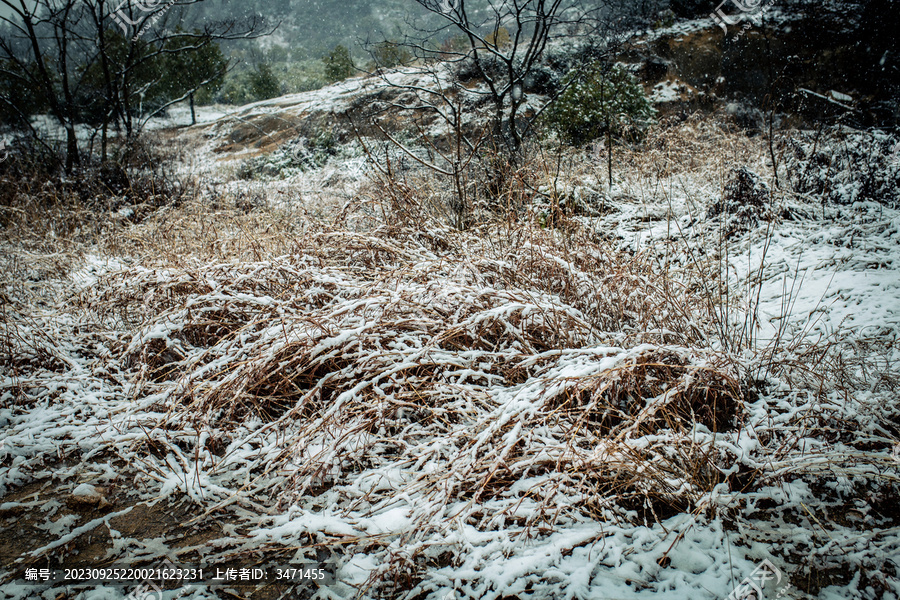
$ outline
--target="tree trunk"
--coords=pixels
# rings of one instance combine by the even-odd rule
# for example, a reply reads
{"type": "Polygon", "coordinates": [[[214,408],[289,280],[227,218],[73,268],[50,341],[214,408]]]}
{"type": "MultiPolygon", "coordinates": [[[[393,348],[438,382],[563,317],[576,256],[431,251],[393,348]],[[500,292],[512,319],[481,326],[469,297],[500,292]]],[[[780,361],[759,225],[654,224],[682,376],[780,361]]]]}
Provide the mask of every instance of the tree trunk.
{"type": "Polygon", "coordinates": [[[612,151],[611,118],[610,111],[612,110],[611,97],[607,97],[605,89],[606,85],[606,73],[601,78],[601,95],[600,93],[601,102],[606,102],[605,114],[606,118],[605,121],[606,135],[607,157],[608,183],[608,188],[611,194],[612,186],[612,151]]]}
{"type": "Polygon", "coordinates": [[[495,113],[493,126],[494,130],[495,142],[498,148],[500,148],[506,145],[505,138],[503,131],[503,107],[502,102],[495,102],[495,113]]]}
{"type": "Polygon", "coordinates": [[[107,159],[108,133],[108,116],[104,116],[102,127],[101,138],[101,163],[105,163],[107,159]]]}
{"type": "Polygon", "coordinates": [[[612,159],[613,151],[611,129],[611,125],[609,121],[607,121],[607,134],[608,172],[608,186],[611,193],[613,180],[612,179],[612,159]]]}
{"type": "Polygon", "coordinates": [[[73,124],[67,122],[66,127],[67,140],[66,149],[66,159],[65,170],[67,174],[70,174],[75,166],[80,164],[80,157],[78,149],[77,140],[75,129],[73,124]]]}
{"type": "Polygon", "coordinates": [[[192,125],[196,125],[196,118],[194,102],[194,95],[192,92],[189,97],[189,101],[191,114],[192,125]]]}
{"type": "Polygon", "coordinates": [[[510,131],[513,147],[513,156],[517,158],[517,156],[521,147],[522,140],[518,130],[517,115],[521,100],[515,97],[515,95],[511,98],[511,103],[509,115],[510,131]]]}

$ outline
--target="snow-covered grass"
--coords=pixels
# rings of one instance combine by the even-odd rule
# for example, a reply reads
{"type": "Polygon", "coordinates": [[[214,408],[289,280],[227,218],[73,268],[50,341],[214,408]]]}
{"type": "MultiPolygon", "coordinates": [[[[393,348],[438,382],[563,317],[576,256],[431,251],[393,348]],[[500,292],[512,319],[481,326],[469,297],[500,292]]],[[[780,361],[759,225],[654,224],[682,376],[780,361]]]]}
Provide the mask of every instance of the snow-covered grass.
{"type": "MultiPolygon", "coordinates": [[[[11,205],[5,219],[0,380],[0,517],[27,518],[41,534],[25,540],[1,571],[0,597],[56,597],[63,589],[11,583],[27,566],[73,562],[88,553],[85,536],[103,540],[100,556],[109,562],[151,564],[163,558],[206,566],[276,556],[295,563],[323,561],[337,579],[315,597],[496,598],[723,598],[767,559],[782,572],[781,597],[887,598],[900,596],[898,513],[898,366],[900,210],[872,203],[837,206],[774,186],[764,140],[749,138],[712,118],[654,128],[641,149],[617,149],[612,186],[606,180],[606,156],[595,154],[539,155],[514,175],[510,200],[549,205],[544,213],[518,211],[480,220],[465,232],[447,227],[427,204],[441,188],[433,175],[409,172],[402,181],[377,180],[360,188],[354,201],[319,219],[310,215],[316,195],[239,205],[236,191],[259,182],[200,183],[200,197],[150,214],[135,223],[118,219],[81,236],[29,228],[30,219],[66,217],[25,204],[11,205]],[[127,527],[140,506],[161,507],[179,500],[197,525],[223,524],[198,538],[127,527]],[[760,207],[735,214],[727,198],[738,167],[748,169],[768,191],[760,207]],[[598,189],[595,210],[572,210],[561,198],[568,189],[598,189]],[[50,497],[61,506],[40,514],[30,502],[50,497]],[[98,494],[106,508],[70,510],[98,494]]],[[[128,589],[74,589],[72,598],[123,597],[128,589]]],[[[197,585],[184,591],[190,597],[215,597],[223,592],[197,585]]]]}

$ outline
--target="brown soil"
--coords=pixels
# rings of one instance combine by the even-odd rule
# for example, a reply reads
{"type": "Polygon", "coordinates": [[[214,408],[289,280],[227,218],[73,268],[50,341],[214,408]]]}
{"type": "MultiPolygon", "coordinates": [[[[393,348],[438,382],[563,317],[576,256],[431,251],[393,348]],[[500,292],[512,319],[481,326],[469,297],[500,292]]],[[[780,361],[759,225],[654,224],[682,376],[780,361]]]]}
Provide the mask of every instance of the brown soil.
{"type": "MultiPolygon", "coordinates": [[[[223,524],[238,521],[220,513],[206,515],[188,500],[178,503],[160,501],[154,504],[129,497],[129,491],[117,486],[95,486],[103,497],[102,503],[71,495],[72,482],[62,483],[53,477],[30,483],[0,498],[0,556],[0,564],[13,566],[12,575],[0,581],[0,589],[12,580],[24,580],[27,568],[62,570],[68,568],[98,568],[129,563],[129,553],[139,548],[142,542],[162,543],[170,555],[177,556],[179,565],[210,568],[249,567],[270,561],[288,565],[294,549],[262,549],[251,556],[236,552],[232,561],[210,564],[205,558],[217,540],[227,537],[223,524]],[[52,535],[46,528],[62,519],[73,520],[64,531],[72,531],[92,521],[129,508],[130,512],[112,517],[67,543],[43,552],[39,551],[65,534],[52,535]],[[134,541],[114,555],[111,529],[115,536],[134,541]]],[[[294,588],[280,584],[268,584],[263,587],[255,585],[234,585],[215,590],[217,597],[262,600],[281,598],[305,598],[311,596],[316,587],[294,588]]],[[[63,586],[57,583],[55,600],[67,600],[92,586],[63,586]]],[[[134,566],[158,567],[166,557],[155,556],[150,560],[135,561],[134,566]]],[[[43,585],[35,586],[35,597],[43,593],[43,585]]],[[[124,586],[123,596],[131,591],[129,586],[124,586]]]]}

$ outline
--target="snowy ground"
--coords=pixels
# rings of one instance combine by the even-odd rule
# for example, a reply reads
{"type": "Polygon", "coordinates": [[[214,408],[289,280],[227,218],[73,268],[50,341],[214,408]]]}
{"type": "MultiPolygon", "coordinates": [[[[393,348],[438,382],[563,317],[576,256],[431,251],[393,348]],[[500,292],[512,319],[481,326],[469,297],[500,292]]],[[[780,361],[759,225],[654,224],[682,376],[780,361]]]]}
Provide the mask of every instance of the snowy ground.
{"type": "Polygon", "coordinates": [[[27,567],[172,562],[197,566],[320,563],[335,579],[323,586],[226,590],[198,584],[159,592],[162,598],[269,597],[548,598],[724,598],[768,568],[765,598],[897,598],[900,594],[900,517],[895,506],[900,472],[900,340],[900,209],[875,203],[825,206],[782,190],[772,192],[773,212],[726,235],[727,219],[708,216],[737,167],[747,167],[774,190],[764,142],[726,129],[710,118],[659,129],[645,151],[618,156],[612,189],[605,192],[605,154],[582,156],[558,185],[600,191],[605,209],[567,230],[501,222],[462,234],[433,221],[405,222],[399,215],[371,228],[346,225],[378,221],[380,210],[348,200],[371,194],[360,158],[344,155],[282,179],[240,180],[229,161],[209,161],[207,149],[219,139],[193,138],[204,193],[199,203],[161,211],[138,225],[123,224],[95,244],[56,239],[3,242],[0,491],[1,598],[123,598],[131,587],[24,583],[27,567]],[[236,208],[243,193],[258,199],[250,207],[236,208]]]}
{"type": "MultiPolygon", "coordinates": [[[[149,119],[143,127],[144,131],[152,131],[169,128],[191,126],[191,114],[189,105],[185,102],[173,105],[167,109],[163,115],[149,119]]],[[[56,119],[50,115],[39,115],[32,119],[32,126],[46,139],[61,141],[65,141],[65,130],[61,127],[56,119]]],[[[215,122],[238,110],[238,107],[219,105],[195,106],[195,113],[197,124],[206,124],[215,122]]],[[[81,142],[89,142],[99,138],[100,131],[90,126],[84,125],[76,127],[76,135],[81,142]]]]}

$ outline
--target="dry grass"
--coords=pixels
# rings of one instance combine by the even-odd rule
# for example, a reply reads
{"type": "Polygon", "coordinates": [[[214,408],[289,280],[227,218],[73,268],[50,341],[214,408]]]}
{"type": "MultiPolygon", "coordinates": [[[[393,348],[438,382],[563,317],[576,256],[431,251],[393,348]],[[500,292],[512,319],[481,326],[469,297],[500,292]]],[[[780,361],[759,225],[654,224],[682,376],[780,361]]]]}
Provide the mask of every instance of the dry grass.
{"type": "MultiPolygon", "coordinates": [[[[458,522],[485,530],[514,525],[526,537],[546,532],[563,518],[608,518],[647,524],[693,508],[720,483],[733,456],[713,443],[714,434],[739,428],[743,403],[741,386],[728,362],[714,352],[684,345],[705,339],[695,315],[705,304],[657,275],[644,257],[625,254],[585,232],[548,230],[524,219],[491,223],[464,233],[432,221],[417,229],[400,225],[359,233],[308,224],[301,235],[278,229],[277,221],[251,228],[263,215],[208,215],[199,223],[190,204],[173,213],[160,213],[131,230],[121,245],[146,249],[158,239],[158,266],[108,275],[78,297],[80,307],[117,328],[138,328],[118,351],[140,388],[164,391],[169,420],[180,427],[209,428],[229,438],[250,422],[262,423],[256,434],[286,432],[278,450],[255,468],[254,497],[269,496],[283,505],[339,487],[360,485],[371,472],[430,465],[400,487],[351,499],[342,510],[376,513],[391,505],[399,492],[418,498],[422,508],[402,545],[411,551],[406,562],[390,549],[385,569],[370,582],[386,594],[407,569],[412,587],[421,566],[415,548],[425,546],[434,519],[453,511],[458,522]],[[183,255],[163,260],[177,240],[191,240],[183,255]],[[291,472],[290,478],[268,479],[274,472],[291,472]]],[[[358,542],[388,549],[376,539],[358,542]]]]}
{"type": "MultiPolygon", "coordinates": [[[[570,524],[598,521],[629,527],[654,526],[677,514],[739,518],[740,495],[825,470],[864,472],[881,464],[890,431],[875,431],[866,441],[876,454],[836,452],[823,445],[811,453],[798,451],[802,438],[851,440],[858,432],[847,407],[835,402],[835,389],[851,395],[868,377],[827,344],[795,340],[748,357],[746,344],[722,344],[723,325],[715,256],[674,264],[657,250],[629,252],[585,225],[587,220],[559,209],[548,223],[524,208],[541,193],[560,206],[559,157],[543,157],[509,176],[498,203],[507,207],[460,232],[432,204],[442,185],[421,172],[401,181],[375,181],[335,220],[323,221],[275,207],[240,208],[235,198],[197,198],[149,212],[136,223],[104,223],[105,215],[71,205],[9,204],[18,221],[3,231],[5,247],[19,247],[3,273],[11,298],[3,304],[3,366],[8,375],[66,370],[65,353],[55,350],[75,326],[29,327],[40,310],[13,282],[28,270],[57,281],[91,253],[132,261],[69,296],[66,311],[109,335],[96,355],[116,377],[126,378],[134,402],[148,398],[145,435],[129,441],[145,458],[139,469],[162,486],[175,463],[184,477],[184,493],[197,495],[187,480],[235,471],[234,479],[201,492],[206,515],[239,505],[243,521],[263,529],[291,507],[326,511],[357,524],[403,506],[408,523],[392,532],[311,530],[291,543],[373,554],[380,560],[359,594],[395,597],[429,592],[428,570],[479,562],[458,537],[464,531],[520,545],[570,524]],[[28,229],[27,221],[39,217],[68,233],[41,247],[42,228],[28,229]],[[762,400],[766,380],[791,387],[762,400]],[[741,446],[751,436],[753,452],[741,446]]],[[[624,153],[619,168],[638,181],[652,168],[669,179],[720,166],[710,147],[735,157],[760,155],[759,144],[713,123],[695,120],[651,134],[644,151],[624,153]]],[[[243,552],[260,539],[235,535],[220,547],[243,552]]],[[[589,160],[572,165],[566,176],[574,180],[593,169],[589,160]]],[[[897,477],[889,472],[879,484],[896,487],[897,477]]],[[[684,239],[666,242],[674,253],[684,239]]]]}

